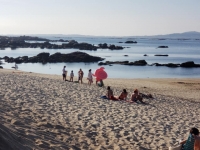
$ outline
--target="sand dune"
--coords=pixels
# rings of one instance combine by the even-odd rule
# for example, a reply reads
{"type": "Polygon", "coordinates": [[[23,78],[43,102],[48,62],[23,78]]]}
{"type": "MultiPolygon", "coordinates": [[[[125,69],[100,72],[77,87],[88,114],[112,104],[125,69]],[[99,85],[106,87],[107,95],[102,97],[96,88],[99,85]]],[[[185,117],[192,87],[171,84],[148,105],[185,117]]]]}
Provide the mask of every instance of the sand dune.
{"type": "Polygon", "coordinates": [[[109,79],[105,80],[105,85],[110,85],[113,89],[116,96],[125,86],[130,94],[133,89],[137,88],[144,93],[151,93],[155,99],[143,99],[148,105],[138,104],[132,104],[125,102],[118,102],[101,99],[100,96],[105,94],[107,88],[101,88],[94,85],[88,86],[85,79],[83,84],[67,82],[63,82],[61,76],[53,75],[47,75],[17,71],[7,70],[0,70],[0,112],[1,110],[0,129],[1,149],[81,149],[117,149],[166,149],[171,145],[177,145],[179,137],[187,137],[190,127],[200,127],[200,101],[199,99],[200,79],[109,79]]]}

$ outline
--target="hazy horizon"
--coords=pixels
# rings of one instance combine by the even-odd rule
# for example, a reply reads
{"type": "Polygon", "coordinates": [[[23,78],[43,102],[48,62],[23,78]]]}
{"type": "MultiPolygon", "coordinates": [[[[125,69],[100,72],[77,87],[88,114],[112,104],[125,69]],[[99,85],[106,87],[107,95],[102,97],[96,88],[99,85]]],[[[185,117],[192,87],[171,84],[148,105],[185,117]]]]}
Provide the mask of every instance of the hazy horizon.
{"type": "Polygon", "coordinates": [[[10,35],[47,34],[77,35],[100,36],[147,36],[162,35],[192,31],[200,32],[200,0],[184,0],[180,1],[164,0],[160,1],[156,0],[147,1],[143,0],[127,0],[123,1],[117,0],[104,1],[106,0],[97,1],[87,0],[83,1],[77,0],[61,0],[57,1],[53,0],[16,0],[18,1],[10,0],[0,0],[0,17],[1,21],[0,26],[0,35],[10,35]]]}

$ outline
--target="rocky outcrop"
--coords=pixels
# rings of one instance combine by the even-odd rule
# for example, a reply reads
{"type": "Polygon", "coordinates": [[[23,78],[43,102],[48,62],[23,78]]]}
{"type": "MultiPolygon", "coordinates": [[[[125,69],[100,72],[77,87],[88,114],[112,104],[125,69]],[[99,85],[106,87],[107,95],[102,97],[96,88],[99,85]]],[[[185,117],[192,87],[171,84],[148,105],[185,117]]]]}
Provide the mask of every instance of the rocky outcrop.
{"type": "Polygon", "coordinates": [[[98,44],[98,48],[104,49],[117,50],[122,50],[124,48],[120,46],[110,45],[109,45],[106,43],[102,44],[98,44]]]}
{"type": "Polygon", "coordinates": [[[180,67],[180,64],[175,64],[171,63],[165,64],[154,63],[149,66],[164,66],[173,68],[180,67]]]}
{"type": "Polygon", "coordinates": [[[136,45],[137,41],[127,41],[124,43],[128,44],[132,44],[135,43],[136,45]]]}
{"type": "Polygon", "coordinates": [[[69,49],[74,48],[72,49],[87,50],[96,50],[99,48],[105,49],[104,48],[112,50],[122,50],[123,48],[124,47],[113,45],[107,45],[106,43],[102,44],[99,44],[99,46],[95,46],[91,44],[85,43],[78,43],[78,42],[74,40],[69,40],[71,41],[61,39],[59,40],[50,40],[42,38],[26,36],[14,37],[8,37],[0,36],[0,47],[1,49],[10,48],[13,50],[17,49],[18,48],[38,48],[45,49],[43,48],[50,49],[69,49]],[[60,45],[49,43],[52,42],[68,42],[66,43],[62,43],[62,45],[60,45]],[[43,41],[43,43],[37,43],[39,42],[34,43],[26,42],[29,41],[43,41]]]}
{"type": "Polygon", "coordinates": [[[158,48],[168,48],[168,46],[158,46],[158,48]]]}
{"type": "Polygon", "coordinates": [[[15,62],[16,63],[49,63],[66,62],[96,62],[104,60],[103,58],[89,55],[89,54],[81,52],[74,52],[67,54],[56,53],[51,55],[48,53],[44,52],[32,57],[25,56],[21,57],[19,57],[15,58],[6,56],[4,58],[5,62],[11,63],[15,62]]]}
{"type": "MultiPolygon", "coordinates": [[[[99,62],[98,65],[109,65],[118,64],[123,65],[138,66],[144,66],[148,65],[147,63],[145,60],[140,60],[138,61],[133,62],[125,61],[117,61],[113,62],[109,61],[103,62],[99,62]]],[[[191,62],[187,62],[180,64],[176,64],[170,63],[164,64],[154,63],[149,65],[150,66],[164,66],[172,68],[181,67],[185,67],[189,68],[196,67],[200,67],[200,64],[194,64],[196,63],[189,61],[191,62]]]]}
{"type": "Polygon", "coordinates": [[[193,67],[200,67],[200,64],[196,64],[192,61],[190,61],[180,64],[180,67],[190,68],[193,67]]]}
{"type": "Polygon", "coordinates": [[[149,56],[146,54],[142,55],[145,56],[149,56]]]}
{"type": "Polygon", "coordinates": [[[3,69],[2,65],[1,67],[0,65],[0,69],[3,69]]]}
{"type": "Polygon", "coordinates": [[[101,66],[102,65],[107,65],[118,64],[123,65],[138,66],[143,66],[147,65],[147,62],[144,60],[141,60],[133,62],[125,61],[114,61],[116,62],[111,61],[101,62],[97,64],[101,66]]]}
{"type": "Polygon", "coordinates": [[[166,54],[155,54],[157,55],[153,55],[156,56],[169,56],[166,54]]]}

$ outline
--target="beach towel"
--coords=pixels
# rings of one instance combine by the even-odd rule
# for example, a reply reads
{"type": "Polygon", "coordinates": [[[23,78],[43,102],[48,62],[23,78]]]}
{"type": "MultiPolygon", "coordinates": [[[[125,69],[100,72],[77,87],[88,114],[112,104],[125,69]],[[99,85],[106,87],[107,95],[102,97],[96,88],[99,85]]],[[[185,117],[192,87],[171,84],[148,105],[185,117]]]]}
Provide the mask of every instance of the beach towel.
{"type": "Polygon", "coordinates": [[[101,96],[102,99],[108,99],[107,96],[101,96]]]}

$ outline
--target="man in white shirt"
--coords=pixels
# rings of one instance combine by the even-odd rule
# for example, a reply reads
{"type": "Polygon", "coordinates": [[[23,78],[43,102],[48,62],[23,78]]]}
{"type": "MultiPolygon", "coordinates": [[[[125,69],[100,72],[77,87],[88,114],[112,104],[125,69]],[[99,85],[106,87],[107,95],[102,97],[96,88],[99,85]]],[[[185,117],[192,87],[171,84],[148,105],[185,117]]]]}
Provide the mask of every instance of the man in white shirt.
{"type": "Polygon", "coordinates": [[[66,78],[67,72],[65,68],[67,67],[65,66],[64,65],[62,72],[63,70],[63,75],[62,73],[63,77],[63,81],[66,81],[66,78]]]}

